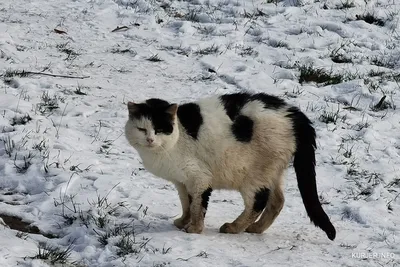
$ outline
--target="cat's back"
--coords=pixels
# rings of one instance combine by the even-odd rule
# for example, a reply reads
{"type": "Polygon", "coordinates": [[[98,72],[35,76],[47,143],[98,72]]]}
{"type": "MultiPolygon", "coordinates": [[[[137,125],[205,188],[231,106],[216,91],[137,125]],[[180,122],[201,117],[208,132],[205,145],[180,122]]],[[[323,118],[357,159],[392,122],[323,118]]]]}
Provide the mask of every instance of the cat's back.
{"type": "Polygon", "coordinates": [[[191,140],[196,142],[196,146],[213,146],[216,148],[223,148],[226,146],[239,146],[244,145],[248,146],[257,142],[277,142],[282,143],[286,142],[290,145],[294,142],[292,128],[292,123],[288,116],[291,107],[283,100],[274,96],[262,93],[254,94],[243,92],[209,97],[201,99],[195,102],[180,105],[178,111],[178,117],[185,132],[191,140]]]}

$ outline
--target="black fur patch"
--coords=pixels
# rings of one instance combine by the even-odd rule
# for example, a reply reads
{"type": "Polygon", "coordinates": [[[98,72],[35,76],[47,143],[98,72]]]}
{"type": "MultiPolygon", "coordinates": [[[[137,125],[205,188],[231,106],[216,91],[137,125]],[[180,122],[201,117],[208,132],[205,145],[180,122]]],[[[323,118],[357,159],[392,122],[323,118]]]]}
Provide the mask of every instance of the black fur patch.
{"type": "Polygon", "coordinates": [[[270,193],[270,190],[267,188],[266,187],[259,189],[256,193],[254,199],[253,210],[258,213],[262,211],[263,211],[267,204],[270,193]]]}
{"type": "Polygon", "coordinates": [[[192,199],[193,200],[191,195],[189,193],[188,195],[189,205],[193,204],[192,203],[192,199]]]}
{"type": "Polygon", "coordinates": [[[200,108],[198,104],[194,103],[189,103],[181,105],[178,108],[177,115],[178,117],[180,122],[185,129],[186,133],[192,137],[197,140],[199,131],[200,128],[203,123],[203,118],[200,112],[200,108]]]}
{"type": "Polygon", "coordinates": [[[137,109],[132,115],[133,119],[140,119],[144,117],[150,120],[156,133],[162,133],[168,135],[173,132],[173,119],[172,115],[166,112],[166,108],[170,107],[170,103],[161,99],[153,98],[154,99],[149,99],[144,103],[138,104],[136,105],[137,109]]]}
{"type": "Polygon", "coordinates": [[[237,141],[244,142],[250,142],[253,134],[253,127],[254,123],[253,120],[248,117],[243,115],[238,115],[235,119],[232,125],[231,126],[231,130],[237,141]]]}
{"type": "Polygon", "coordinates": [[[221,102],[224,106],[224,108],[227,114],[232,121],[239,115],[240,111],[250,98],[250,94],[246,93],[236,93],[232,94],[229,94],[223,95],[219,97],[221,102]]]}
{"type": "Polygon", "coordinates": [[[264,108],[269,109],[279,109],[285,106],[286,105],[285,101],[275,96],[262,93],[257,93],[259,94],[252,95],[251,100],[258,100],[264,103],[264,108]]]}
{"type": "Polygon", "coordinates": [[[264,108],[269,109],[280,109],[286,105],[285,101],[275,96],[263,93],[259,93],[251,95],[251,94],[243,92],[244,93],[240,93],[228,94],[220,96],[220,100],[223,105],[226,112],[229,117],[233,122],[238,115],[239,115],[241,110],[246,103],[253,101],[259,101],[264,104],[264,108]]]}
{"type": "Polygon", "coordinates": [[[212,191],[212,189],[210,186],[208,189],[203,192],[201,196],[202,198],[202,206],[206,211],[208,207],[208,205],[209,199],[211,195],[212,191]]]}

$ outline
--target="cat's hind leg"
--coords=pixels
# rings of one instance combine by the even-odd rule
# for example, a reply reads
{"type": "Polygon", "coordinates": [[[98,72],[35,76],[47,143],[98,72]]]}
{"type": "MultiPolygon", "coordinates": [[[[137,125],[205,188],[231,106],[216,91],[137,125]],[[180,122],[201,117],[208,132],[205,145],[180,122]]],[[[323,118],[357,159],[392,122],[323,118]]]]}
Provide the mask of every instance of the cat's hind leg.
{"type": "Polygon", "coordinates": [[[182,229],[189,223],[191,219],[190,210],[190,206],[192,201],[192,197],[188,192],[186,186],[182,183],[178,182],[174,182],[175,186],[178,192],[181,203],[182,209],[182,216],[179,218],[174,220],[174,224],[177,228],[182,229]]]}
{"type": "Polygon", "coordinates": [[[264,232],[267,228],[269,228],[279,214],[283,207],[284,203],[284,195],[282,190],[280,186],[277,186],[271,191],[266,208],[258,221],[250,225],[246,230],[246,232],[253,233],[260,233],[264,232]]]}
{"type": "Polygon", "coordinates": [[[269,199],[270,189],[266,187],[262,187],[255,190],[252,188],[246,188],[240,191],[244,201],[245,209],[234,222],[230,223],[226,223],[220,227],[220,233],[230,233],[235,234],[244,231],[249,225],[253,224],[265,208],[269,199]]]}

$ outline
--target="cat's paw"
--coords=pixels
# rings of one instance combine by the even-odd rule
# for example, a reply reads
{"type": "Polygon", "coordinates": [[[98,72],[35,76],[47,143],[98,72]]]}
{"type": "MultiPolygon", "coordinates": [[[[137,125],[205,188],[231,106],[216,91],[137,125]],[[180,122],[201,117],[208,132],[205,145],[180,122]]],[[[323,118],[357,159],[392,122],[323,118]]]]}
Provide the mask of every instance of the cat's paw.
{"type": "Polygon", "coordinates": [[[236,234],[240,232],[238,228],[232,223],[225,223],[220,227],[219,232],[221,233],[225,233],[236,234]]]}
{"type": "Polygon", "coordinates": [[[259,234],[263,233],[263,229],[262,229],[255,224],[251,225],[245,230],[245,231],[249,233],[255,233],[259,234]]]}
{"type": "Polygon", "coordinates": [[[185,229],[187,233],[194,233],[201,234],[202,230],[203,230],[203,226],[191,224],[189,224],[185,226],[185,229]]]}
{"type": "Polygon", "coordinates": [[[182,229],[185,228],[186,225],[190,222],[190,218],[180,217],[182,218],[179,218],[174,220],[174,224],[178,229],[182,229]]]}

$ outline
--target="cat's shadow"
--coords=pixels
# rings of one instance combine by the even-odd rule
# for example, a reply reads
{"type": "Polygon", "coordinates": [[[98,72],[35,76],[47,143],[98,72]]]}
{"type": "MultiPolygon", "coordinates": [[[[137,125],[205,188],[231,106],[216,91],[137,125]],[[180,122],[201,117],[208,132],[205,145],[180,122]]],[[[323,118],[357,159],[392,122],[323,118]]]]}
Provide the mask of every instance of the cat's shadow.
{"type": "MultiPolygon", "coordinates": [[[[179,229],[173,224],[175,217],[169,218],[171,217],[161,216],[162,218],[153,219],[146,225],[141,227],[141,229],[137,229],[141,234],[150,233],[170,233],[186,235],[191,235],[193,234],[186,233],[185,230],[179,229]]],[[[208,225],[206,224],[204,229],[201,235],[206,236],[212,236],[229,237],[234,239],[237,238],[243,238],[244,235],[247,238],[259,238],[264,235],[244,233],[244,232],[238,235],[225,234],[219,233],[219,227],[215,225],[208,225]]]]}

